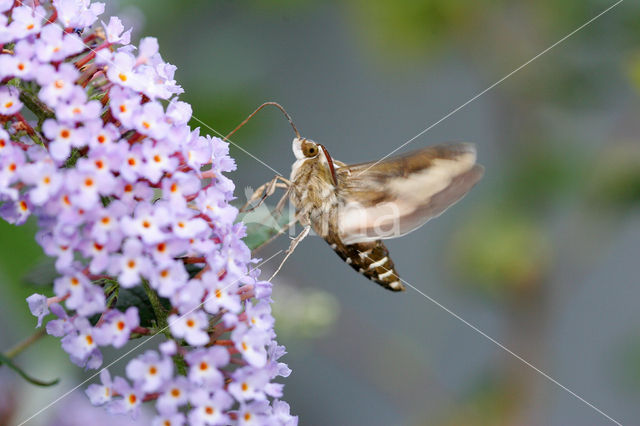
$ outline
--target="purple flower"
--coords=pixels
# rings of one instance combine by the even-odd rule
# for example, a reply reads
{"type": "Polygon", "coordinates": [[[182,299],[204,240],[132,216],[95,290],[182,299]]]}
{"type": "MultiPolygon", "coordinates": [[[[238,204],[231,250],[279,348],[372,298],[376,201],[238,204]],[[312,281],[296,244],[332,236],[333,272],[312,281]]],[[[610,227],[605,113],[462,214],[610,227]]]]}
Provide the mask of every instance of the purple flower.
{"type": "Polygon", "coordinates": [[[143,395],[142,391],[135,386],[131,386],[126,380],[120,377],[116,377],[113,382],[113,390],[122,398],[113,399],[107,406],[108,411],[115,414],[120,414],[129,413],[134,418],[138,416],[139,412],[139,408],[142,401],[143,395]]]}
{"type": "Polygon", "coordinates": [[[265,332],[261,330],[250,328],[244,324],[239,324],[233,332],[230,338],[234,341],[236,349],[240,352],[245,360],[251,365],[258,368],[266,366],[267,356],[265,346],[269,340],[269,335],[265,332]]]}
{"type": "Polygon", "coordinates": [[[50,152],[53,158],[59,162],[66,160],[70,154],[72,147],[80,147],[86,139],[86,136],[83,128],[77,128],[72,125],[62,124],[57,121],[52,119],[48,119],[43,124],[43,133],[52,141],[49,146],[50,152]]]}
{"type": "Polygon", "coordinates": [[[62,28],[56,25],[47,25],[42,29],[40,38],[36,42],[35,54],[40,62],[58,61],[82,51],[84,47],[82,40],[74,33],[68,34],[64,34],[62,28]]]}
{"type": "Polygon", "coordinates": [[[9,26],[9,30],[13,36],[14,40],[26,37],[29,35],[38,33],[41,28],[43,19],[46,15],[44,9],[40,6],[33,8],[29,6],[21,6],[13,8],[12,12],[12,18],[13,20],[9,26]]]}
{"type": "Polygon", "coordinates": [[[37,317],[38,320],[36,328],[38,328],[41,326],[44,316],[49,315],[49,310],[47,302],[47,297],[43,295],[37,294],[33,294],[26,299],[30,310],[33,315],[37,317]]]}
{"type": "Polygon", "coordinates": [[[204,425],[217,425],[230,423],[230,417],[224,412],[233,405],[233,399],[225,392],[220,390],[212,394],[204,389],[197,389],[191,394],[190,401],[194,407],[189,413],[188,418],[190,424],[195,426],[204,425]]]}
{"type": "Polygon", "coordinates": [[[70,359],[76,364],[80,366],[85,366],[88,368],[97,368],[102,362],[102,355],[98,348],[96,340],[94,338],[94,330],[87,319],[82,317],[78,317],[71,321],[75,330],[62,338],[62,348],[70,355],[70,359]]]}
{"type": "Polygon", "coordinates": [[[291,372],[279,359],[285,352],[276,342],[270,306],[271,284],[260,280],[248,247],[244,243],[245,227],[237,221],[238,210],[229,204],[233,198],[234,182],[223,174],[236,169],[227,143],[189,127],[192,107],[176,97],[183,91],[174,79],[176,67],[163,61],[156,38],[143,38],[137,46],[129,45],[131,30],[125,31],[121,21],[114,16],[99,28],[98,19],[105,5],[87,0],[42,0],[35,6],[0,0],[0,43],[14,45],[0,52],[0,79],[17,83],[0,87],[0,113],[7,123],[0,130],[0,217],[18,225],[34,214],[39,228],[35,238],[46,254],[54,258],[59,277],[54,280],[52,299],[37,294],[26,299],[40,326],[49,309],[57,317],[46,324],[47,333],[57,337],[73,363],[95,370],[102,364],[102,346],[124,347],[134,334],[167,333],[167,341],[128,362],[125,376],[112,379],[107,369],[100,373],[102,383],[90,385],[85,392],[93,404],[106,406],[108,412],[136,415],[144,401],[156,400],[154,424],[225,424],[230,422],[262,424],[296,424],[287,404],[274,399],[282,397],[282,385],[273,381],[291,372]],[[143,285],[150,299],[162,297],[163,310],[169,302],[168,330],[162,330],[163,314],[142,326],[137,307],[114,308],[127,300],[123,290],[143,285]],[[19,102],[23,94],[38,98],[41,104],[19,102]],[[32,118],[48,115],[42,124],[32,118]],[[187,377],[178,373],[186,365],[187,377]]]}
{"type": "Polygon", "coordinates": [[[147,351],[142,355],[134,359],[128,363],[126,370],[127,377],[132,380],[143,391],[148,393],[158,391],[164,383],[165,383],[172,377],[173,371],[173,364],[170,358],[162,357],[155,351],[147,351]]]}
{"type": "Polygon", "coordinates": [[[102,26],[104,27],[108,43],[117,44],[115,43],[127,45],[130,41],[131,29],[124,31],[124,27],[122,23],[118,17],[111,16],[108,25],[102,22],[102,26]]]}
{"type": "Polygon", "coordinates": [[[63,178],[59,173],[57,169],[52,162],[44,161],[28,165],[21,169],[21,176],[24,182],[34,186],[30,191],[30,196],[31,200],[35,205],[40,206],[46,202],[52,197],[57,194],[63,183],[63,178]]]}
{"type": "Polygon", "coordinates": [[[237,414],[238,419],[237,423],[238,425],[247,426],[251,425],[254,426],[262,425],[267,423],[269,412],[269,405],[267,401],[255,401],[248,404],[241,404],[237,414]]]}
{"type": "Polygon", "coordinates": [[[185,376],[178,376],[164,386],[164,391],[158,399],[157,403],[158,411],[168,413],[174,412],[181,406],[187,403],[189,391],[191,387],[191,383],[185,376]]]}
{"type": "Polygon", "coordinates": [[[104,3],[91,3],[86,0],[79,1],[73,0],[53,0],[53,5],[55,6],[58,13],[58,19],[65,28],[82,28],[90,26],[97,20],[97,16],[103,13],[104,9],[104,3]]]}
{"type": "Polygon", "coordinates": [[[266,400],[265,388],[269,382],[269,378],[268,373],[264,370],[257,370],[251,367],[246,367],[236,370],[233,374],[233,380],[229,385],[229,393],[233,395],[235,399],[239,401],[260,400],[266,400]]]}
{"type": "Polygon", "coordinates": [[[205,330],[208,328],[208,322],[206,314],[202,310],[197,310],[181,316],[173,315],[168,317],[169,326],[172,334],[176,337],[185,339],[188,344],[195,346],[201,346],[205,344],[209,341],[209,337],[205,330]]]}
{"type": "Polygon", "coordinates": [[[53,336],[60,337],[64,336],[72,332],[74,328],[65,310],[58,304],[52,304],[50,307],[51,312],[59,318],[55,320],[50,320],[46,325],[46,330],[48,334],[53,336]]]}
{"type": "Polygon", "coordinates": [[[126,344],[133,329],[139,326],[139,322],[138,309],[133,306],[127,309],[124,313],[116,310],[109,310],[103,317],[104,323],[100,325],[96,331],[96,337],[100,345],[111,345],[117,348],[124,346],[126,344]]]}
{"type": "Polygon", "coordinates": [[[236,282],[227,279],[221,280],[214,272],[210,271],[203,275],[202,280],[208,292],[208,296],[205,301],[204,306],[205,310],[212,314],[217,314],[221,309],[225,309],[233,313],[239,313],[242,307],[240,297],[238,294],[238,286],[236,282]]]}
{"type": "Polygon", "coordinates": [[[10,86],[4,86],[0,88],[0,115],[12,115],[20,111],[23,105],[19,98],[19,94],[18,90],[14,87],[10,86]]]}
{"type": "Polygon", "coordinates": [[[179,426],[184,425],[185,419],[185,414],[178,412],[173,412],[171,413],[161,414],[155,417],[152,422],[152,426],[168,426],[166,425],[175,426],[179,426]]]}
{"type": "Polygon", "coordinates": [[[53,108],[57,106],[59,102],[66,100],[74,93],[74,83],[80,75],[77,69],[71,63],[63,63],[57,69],[50,65],[43,65],[39,67],[36,76],[37,81],[43,87],[39,93],[39,98],[45,102],[49,107],[53,108]]]}
{"type": "Polygon", "coordinates": [[[296,426],[298,423],[298,417],[290,415],[290,408],[289,404],[284,401],[279,400],[275,399],[272,404],[273,408],[273,420],[274,420],[283,426],[296,426]]]}
{"type": "Polygon", "coordinates": [[[200,385],[205,385],[212,390],[222,388],[224,378],[219,368],[228,364],[230,360],[229,354],[226,349],[218,347],[213,347],[206,349],[200,349],[190,352],[185,358],[190,367],[188,377],[191,382],[200,385]]]}
{"type": "Polygon", "coordinates": [[[101,384],[93,384],[89,385],[85,392],[93,405],[102,405],[112,400],[113,392],[113,384],[108,370],[104,369],[100,373],[101,384]]]}
{"type": "Polygon", "coordinates": [[[115,255],[112,260],[110,271],[113,274],[117,274],[119,283],[124,287],[133,287],[141,282],[141,275],[147,276],[150,267],[149,260],[144,256],[142,243],[138,239],[130,238],[124,242],[122,255],[115,255]]]}

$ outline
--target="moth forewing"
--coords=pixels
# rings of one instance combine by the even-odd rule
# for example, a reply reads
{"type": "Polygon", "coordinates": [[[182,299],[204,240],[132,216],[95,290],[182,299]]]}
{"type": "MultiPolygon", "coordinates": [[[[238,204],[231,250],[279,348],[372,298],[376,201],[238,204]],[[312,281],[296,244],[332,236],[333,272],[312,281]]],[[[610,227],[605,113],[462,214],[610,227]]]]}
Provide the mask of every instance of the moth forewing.
{"type": "Polygon", "coordinates": [[[365,163],[338,169],[338,196],[339,200],[338,223],[340,237],[345,244],[374,241],[380,239],[395,238],[410,232],[425,224],[430,219],[437,216],[464,196],[482,176],[483,168],[475,163],[476,155],[475,148],[469,144],[450,144],[430,147],[377,163],[365,163]]]}

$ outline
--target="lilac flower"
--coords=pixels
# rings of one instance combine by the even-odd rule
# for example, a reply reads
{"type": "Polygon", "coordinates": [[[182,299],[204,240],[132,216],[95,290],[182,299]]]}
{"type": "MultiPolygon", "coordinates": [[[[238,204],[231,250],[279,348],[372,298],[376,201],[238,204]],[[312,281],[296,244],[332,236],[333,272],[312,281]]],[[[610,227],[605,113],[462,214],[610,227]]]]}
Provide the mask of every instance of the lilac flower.
{"type": "Polygon", "coordinates": [[[108,370],[104,369],[100,373],[101,384],[90,384],[86,390],[86,393],[90,400],[93,405],[102,405],[112,400],[113,392],[113,384],[108,370]]]}
{"type": "Polygon", "coordinates": [[[294,426],[298,424],[298,419],[290,414],[290,408],[289,404],[284,401],[279,400],[275,399],[272,404],[273,408],[273,415],[272,417],[275,422],[283,426],[294,426]]]}
{"type": "Polygon", "coordinates": [[[139,322],[138,309],[133,306],[127,309],[124,313],[119,311],[113,310],[106,312],[103,317],[104,323],[100,325],[96,331],[96,337],[100,345],[111,345],[117,348],[124,346],[126,344],[133,329],[139,326],[139,322]]]}
{"type": "Polygon", "coordinates": [[[9,30],[14,37],[14,40],[23,38],[29,35],[37,33],[40,31],[45,12],[43,8],[39,6],[34,8],[27,6],[20,6],[14,8],[12,11],[12,18],[13,20],[9,26],[9,30]]]}
{"type": "Polygon", "coordinates": [[[42,205],[57,193],[63,183],[63,177],[59,174],[57,169],[52,162],[43,161],[25,166],[20,173],[23,181],[28,184],[34,185],[30,192],[30,198],[33,203],[38,206],[42,205]]]}
{"type": "Polygon", "coordinates": [[[58,304],[52,304],[50,307],[51,312],[59,318],[55,320],[50,320],[46,325],[46,330],[48,334],[53,336],[60,337],[67,335],[73,331],[73,327],[65,310],[58,304]]]}
{"type": "Polygon", "coordinates": [[[53,4],[58,12],[58,19],[65,28],[83,28],[91,26],[97,19],[97,16],[103,13],[104,9],[104,3],[91,3],[87,0],[53,0],[53,4]]]}
{"type": "Polygon", "coordinates": [[[59,162],[66,160],[70,154],[72,147],[78,147],[82,145],[86,138],[83,128],[77,128],[72,125],[62,124],[52,119],[48,119],[43,124],[43,131],[46,137],[52,140],[49,146],[50,152],[53,158],[59,162]]]}
{"type": "Polygon", "coordinates": [[[174,412],[181,406],[187,403],[189,392],[191,387],[191,383],[185,376],[179,376],[164,385],[164,391],[157,400],[158,411],[167,413],[174,412]]]}
{"type": "Polygon", "coordinates": [[[108,25],[103,22],[101,23],[105,30],[106,36],[108,42],[114,44],[122,44],[126,45],[129,44],[130,40],[131,29],[124,31],[124,27],[122,23],[118,17],[111,16],[108,25]]]}
{"type": "MultiPolygon", "coordinates": [[[[170,264],[168,259],[165,263],[166,258],[162,257],[160,259],[159,265],[162,269],[158,268],[156,273],[150,277],[150,282],[153,288],[157,289],[159,295],[165,297],[169,297],[173,295],[177,295],[177,290],[184,286],[188,279],[188,275],[183,266],[178,262],[173,261],[170,264]]],[[[167,243],[160,243],[155,246],[158,250],[161,247],[167,247],[167,243]]],[[[170,252],[170,249],[163,249],[163,252],[170,252]]],[[[176,296],[180,300],[180,296],[176,296]]]]}
{"type": "Polygon", "coordinates": [[[230,337],[234,341],[236,349],[241,353],[246,361],[251,365],[259,368],[265,366],[267,361],[267,353],[264,346],[269,340],[269,336],[263,331],[256,329],[250,328],[243,323],[238,325],[230,337]]]}
{"type": "Polygon", "coordinates": [[[30,43],[24,40],[21,40],[14,45],[14,55],[12,56],[5,55],[0,57],[0,77],[15,77],[29,79],[33,77],[34,70],[37,66],[37,62],[32,60],[35,52],[34,46],[30,43]]]}
{"type": "Polygon", "coordinates": [[[113,390],[122,398],[114,399],[108,404],[107,408],[111,413],[120,414],[129,413],[134,418],[136,418],[139,412],[139,408],[142,401],[143,393],[140,389],[135,386],[131,386],[126,380],[120,377],[116,377],[113,382],[113,390]]]}
{"type": "Polygon", "coordinates": [[[58,61],[82,51],[84,47],[81,39],[75,33],[64,34],[62,28],[56,25],[47,25],[42,29],[40,37],[36,42],[35,54],[40,62],[58,61]]]}
{"type": "Polygon", "coordinates": [[[152,420],[152,426],[168,426],[166,425],[175,426],[179,426],[184,425],[185,419],[185,414],[178,412],[170,412],[172,413],[161,414],[152,420]]]}
{"type": "Polygon", "coordinates": [[[38,320],[36,328],[40,327],[43,319],[49,312],[47,301],[48,300],[46,296],[38,294],[33,294],[26,299],[30,310],[33,315],[37,317],[38,320]]]}
{"type": "Polygon", "coordinates": [[[113,260],[110,266],[110,273],[118,275],[118,282],[124,287],[133,287],[141,282],[141,275],[146,276],[150,267],[149,260],[143,256],[143,246],[140,240],[128,238],[124,243],[122,249],[123,253],[120,255],[113,255],[113,260]]]}
{"type": "Polygon", "coordinates": [[[39,93],[39,98],[52,108],[56,107],[59,102],[68,99],[72,94],[74,90],[74,83],[80,75],[79,71],[70,63],[63,63],[57,69],[48,64],[40,66],[36,74],[36,80],[42,87],[39,93]]]}
{"type": "Polygon", "coordinates": [[[267,418],[269,406],[267,401],[255,401],[248,404],[242,404],[237,414],[238,420],[237,425],[248,426],[252,425],[256,426],[265,424],[267,422],[267,418]]]}
{"type": "Polygon", "coordinates": [[[14,87],[9,86],[0,87],[0,115],[12,115],[19,111],[23,107],[22,103],[19,99],[19,94],[18,90],[14,87]]]}
{"type": "Polygon", "coordinates": [[[172,377],[173,371],[173,365],[171,359],[166,357],[161,357],[156,351],[147,351],[142,355],[133,359],[128,364],[126,370],[127,377],[132,380],[143,391],[149,393],[159,390],[162,385],[172,377]]]}
{"type": "Polygon", "coordinates": [[[222,387],[224,378],[218,368],[224,366],[229,363],[230,358],[228,353],[225,349],[218,347],[214,347],[206,349],[199,349],[189,353],[185,359],[190,366],[188,378],[191,382],[200,385],[207,385],[210,389],[214,390],[222,387]]]}
{"type": "Polygon", "coordinates": [[[250,367],[245,367],[235,371],[233,374],[233,381],[229,386],[229,391],[237,401],[262,400],[266,400],[265,387],[269,381],[268,373],[264,370],[256,370],[250,367]]]}
{"type": "Polygon", "coordinates": [[[205,344],[209,341],[209,336],[205,330],[208,328],[208,323],[206,314],[202,310],[197,310],[181,316],[173,315],[168,317],[169,326],[172,333],[175,337],[184,338],[188,344],[195,346],[201,346],[205,344]]]}
{"type": "Polygon", "coordinates": [[[102,355],[98,348],[94,335],[94,330],[87,319],[82,317],[78,317],[71,321],[74,330],[62,338],[62,347],[70,356],[71,361],[80,366],[87,366],[87,368],[96,368],[100,366],[102,362],[102,355]]]}
{"type": "Polygon", "coordinates": [[[13,82],[0,88],[0,217],[19,225],[33,215],[38,219],[37,241],[55,262],[54,298],[33,295],[26,300],[40,325],[49,311],[56,316],[45,325],[48,333],[58,338],[73,363],[94,370],[102,364],[102,347],[122,348],[135,335],[164,333],[169,338],[155,349],[133,357],[124,368],[128,379],[101,372],[101,384],[91,384],[85,392],[94,405],[105,405],[108,412],[136,416],[144,401],[155,401],[154,424],[296,424],[287,404],[276,399],[282,397],[282,385],[274,381],[291,373],[279,359],[285,350],[276,343],[270,307],[271,284],[260,279],[249,249],[244,243],[245,227],[236,221],[239,210],[232,206],[234,183],[223,174],[236,169],[227,143],[190,128],[191,106],[176,97],[183,91],[174,79],[176,67],[163,61],[156,38],[143,38],[137,47],[130,44],[131,29],[126,31],[118,18],[111,17],[101,30],[97,23],[105,5],[87,0],[42,0],[35,6],[0,0],[0,41],[7,48],[0,52],[0,79],[13,82]],[[144,290],[145,321],[141,321],[142,309],[127,305],[127,294],[139,296],[144,290]],[[22,105],[21,95],[38,98],[41,103],[22,105]],[[33,116],[48,117],[43,123],[30,120],[33,116]]]}
{"type": "Polygon", "coordinates": [[[204,389],[200,388],[191,393],[190,401],[194,407],[190,412],[188,417],[190,424],[195,426],[204,425],[216,425],[229,423],[229,416],[224,412],[233,405],[233,400],[225,391],[217,391],[212,394],[204,389]]]}

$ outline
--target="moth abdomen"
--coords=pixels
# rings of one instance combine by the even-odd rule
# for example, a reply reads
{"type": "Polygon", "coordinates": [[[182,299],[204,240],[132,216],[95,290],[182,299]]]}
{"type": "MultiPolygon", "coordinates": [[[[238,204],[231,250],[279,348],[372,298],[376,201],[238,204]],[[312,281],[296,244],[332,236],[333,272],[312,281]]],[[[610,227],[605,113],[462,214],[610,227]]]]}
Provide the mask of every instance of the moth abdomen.
{"type": "Polygon", "coordinates": [[[356,243],[348,245],[343,244],[339,239],[329,235],[326,240],[334,251],[349,265],[367,278],[379,284],[385,288],[392,291],[404,291],[405,289],[401,282],[387,248],[380,240],[371,242],[361,243],[356,243]]]}

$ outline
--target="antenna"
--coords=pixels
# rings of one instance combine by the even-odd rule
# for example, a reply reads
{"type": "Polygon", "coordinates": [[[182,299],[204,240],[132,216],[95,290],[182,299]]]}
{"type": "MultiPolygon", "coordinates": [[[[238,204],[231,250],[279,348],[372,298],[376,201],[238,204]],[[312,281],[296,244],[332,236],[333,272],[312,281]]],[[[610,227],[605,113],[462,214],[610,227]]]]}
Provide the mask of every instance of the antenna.
{"type": "Polygon", "coordinates": [[[226,140],[238,130],[242,127],[257,113],[263,108],[267,106],[274,106],[278,108],[285,116],[289,122],[293,129],[297,137],[300,138],[300,135],[291,118],[284,108],[276,102],[266,102],[261,105],[234,129],[227,135],[222,140],[226,140]]]}

